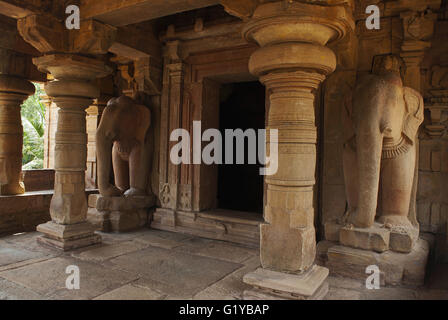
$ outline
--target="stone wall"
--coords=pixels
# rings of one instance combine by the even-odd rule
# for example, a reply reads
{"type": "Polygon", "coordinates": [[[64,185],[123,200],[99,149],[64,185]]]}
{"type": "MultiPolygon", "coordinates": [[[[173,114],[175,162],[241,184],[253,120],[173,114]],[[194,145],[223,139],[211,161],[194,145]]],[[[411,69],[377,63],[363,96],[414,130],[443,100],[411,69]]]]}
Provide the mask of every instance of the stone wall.
{"type": "MultiPolygon", "coordinates": [[[[37,225],[51,220],[49,210],[51,199],[53,195],[53,190],[46,190],[44,191],[38,191],[26,192],[25,194],[12,196],[0,196],[0,236],[17,233],[35,231],[37,225]]],[[[94,193],[94,191],[86,191],[86,198],[90,194],[94,193]]]]}

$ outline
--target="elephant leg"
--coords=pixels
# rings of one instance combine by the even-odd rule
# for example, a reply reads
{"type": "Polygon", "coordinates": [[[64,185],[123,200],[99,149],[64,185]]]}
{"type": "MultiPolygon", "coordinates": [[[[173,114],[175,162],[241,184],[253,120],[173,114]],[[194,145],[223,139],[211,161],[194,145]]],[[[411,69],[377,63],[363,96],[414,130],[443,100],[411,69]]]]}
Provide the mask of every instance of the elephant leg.
{"type": "Polygon", "coordinates": [[[389,159],[384,159],[382,162],[381,177],[381,193],[382,209],[379,217],[379,221],[386,224],[387,223],[393,226],[410,226],[411,224],[408,218],[411,195],[413,186],[414,172],[416,160],[415,157],[415,146],[412,146],[410,150],[404,154],[402,154],[395,158],[389,159]]]}
{"type": "Polygon", "coordinates": [[[343,164],[347,204],[348,205],[347,210],[344,215],[342,223],[344,223],[348,215],[355,211],[358,206],[358,192],[359,188],[358,183],[358,162],[356,152],[346,145],[344,145],[343,154],[343,164]]]}
{"type": "Polygon", "coordinates": [[[112,149],[112,158],[114,175],[115,183],[116,187],[123,192],[129,189],[129,164],[127,161],[123,160],[119,152],[118,153],[118,148],[115,142],[112,149]]]}
{"type": "Polygon", "coordinates": [[[129,156],[129,166],[130,188],[126,193],[125,191],[125,196],[132,196],[145,195],[144,187],[142,184],[142,175],[144,175],[141,169],[142,165],[143,149],[141,144],[139,144],[133,148],[129,156]]]}

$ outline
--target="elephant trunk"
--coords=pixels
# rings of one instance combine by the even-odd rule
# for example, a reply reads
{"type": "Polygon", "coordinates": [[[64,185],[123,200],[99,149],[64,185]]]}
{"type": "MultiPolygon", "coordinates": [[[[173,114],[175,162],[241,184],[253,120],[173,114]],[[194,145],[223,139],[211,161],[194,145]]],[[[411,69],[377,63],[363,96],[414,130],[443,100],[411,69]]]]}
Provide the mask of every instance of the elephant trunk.
{"type": "Polygon", "coordinates": [[[381,159],[383,143],[383,135],[376,121],[372,121],[372,117],[364,117],[358,128],[356,137],[359,173],[358,178],[358,184],[359,188],[357,213],[351,222],[357,227],[365,228],[370,227],[374,224],[377,209],[380,173],[381,159]]]}

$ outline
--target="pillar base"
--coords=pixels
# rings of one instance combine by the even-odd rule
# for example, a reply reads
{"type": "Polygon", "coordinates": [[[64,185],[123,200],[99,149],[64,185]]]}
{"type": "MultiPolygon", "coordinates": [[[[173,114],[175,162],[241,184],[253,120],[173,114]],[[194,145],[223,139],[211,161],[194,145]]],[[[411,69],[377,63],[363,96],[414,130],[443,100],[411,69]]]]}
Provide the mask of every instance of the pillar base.
{"type": "Polygon", "coordinates": [[[94,233],[95,229],[89,222],[85,222],[69,225],[62,225],[51,221],[37,226],[37,231],[44,234],[36,239],[41,244],[50,246],[61,250],[66,251],[89,246],[101,243],[101,236],[94,233]]]}
{"type": "Polygon", "coordinates": [[[326,268],[314,264],[308,271],[300,274],[289,274],[260,268],[244,276],[243,282],[254,287],[254,290],[246,290],[243,295],[244,300],[273,300],[280,299],[303,300],[322,300],[328,292],[328,285],[327,278],[330,271],[326,268]]]}

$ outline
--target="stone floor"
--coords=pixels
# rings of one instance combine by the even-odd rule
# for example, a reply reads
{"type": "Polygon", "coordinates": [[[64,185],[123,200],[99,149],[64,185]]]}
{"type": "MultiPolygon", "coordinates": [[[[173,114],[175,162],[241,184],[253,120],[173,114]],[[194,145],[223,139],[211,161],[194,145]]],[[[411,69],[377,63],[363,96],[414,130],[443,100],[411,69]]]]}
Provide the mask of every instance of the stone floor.
{"type": "MultiPolygon", "coordinates": [[[[0,299],[165,299],[241,299],[243,291],[249,287],[242,282],[243,275],[259,267],[259,250],[233,244],[173,233],[148,229],[124,234],[103,234],[103,244],[65,253],[41,246],[36,241],[37,233],[26,233],[0,238],[0,299]],[[80,290],[66,290],[66,268],[71,265],[78,266],[80,271],[80,290]]],[[[448,299],[448,271],[438,273],[446,278],[442,281],[433,281],[433,286],[419,289],[395,288],[383,288],[379,290],[367,290],[362,282],[350,279],[329,277],[330,289],[326,299],[448,299]]]]}

